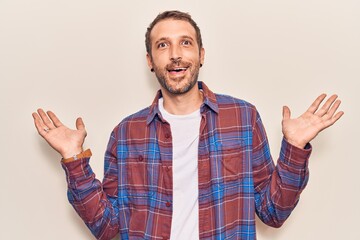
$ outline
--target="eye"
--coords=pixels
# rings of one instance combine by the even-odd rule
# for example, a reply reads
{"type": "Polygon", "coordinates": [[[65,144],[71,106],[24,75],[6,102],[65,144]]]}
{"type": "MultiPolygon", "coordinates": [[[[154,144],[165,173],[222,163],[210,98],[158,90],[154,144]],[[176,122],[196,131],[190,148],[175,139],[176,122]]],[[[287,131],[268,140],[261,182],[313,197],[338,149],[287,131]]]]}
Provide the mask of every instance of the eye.
{"type": "Polygon", "coordinates": [[[191,45],[191,42],[189,40],[185,40],[181,43],[184,45],[191,45]]]}
{"type": "Polygon", "coordinates": [[[164,42],[158,44],[158,48],[164,48],[168,45],[164,42]]]}

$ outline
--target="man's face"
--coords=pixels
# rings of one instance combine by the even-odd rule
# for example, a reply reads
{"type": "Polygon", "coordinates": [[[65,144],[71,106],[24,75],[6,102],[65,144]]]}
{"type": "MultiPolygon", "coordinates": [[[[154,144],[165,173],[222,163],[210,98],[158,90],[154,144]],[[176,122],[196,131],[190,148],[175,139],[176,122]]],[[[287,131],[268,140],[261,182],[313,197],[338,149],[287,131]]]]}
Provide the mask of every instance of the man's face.
{"type": "Polygon", "coordinates": [[[159,82],[163,89],[173,94],[183,94],[188,92],[196,84],[199,72],[200,64],[202,64],[204,60],[204,49],[199,49],[196,39],[196,32],[193,26],[187,22],[188,21],[168,19],[158,22],[151,31],[150,40],[151,38],[151,57],[148,53],[147,58],[149,67],[154,69],[154,71],[159,82]]]}

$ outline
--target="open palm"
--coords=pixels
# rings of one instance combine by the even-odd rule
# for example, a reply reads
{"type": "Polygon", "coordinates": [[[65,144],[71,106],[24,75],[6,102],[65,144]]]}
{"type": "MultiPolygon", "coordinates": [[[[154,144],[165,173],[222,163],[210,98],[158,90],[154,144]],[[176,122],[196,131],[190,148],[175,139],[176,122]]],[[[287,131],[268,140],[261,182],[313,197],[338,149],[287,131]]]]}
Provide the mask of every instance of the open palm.
{"type": "Polygon", "coordinates": [[[62,124],[55,114],[50,111],[46,114],[42,109],[38,109],[37,113],[33,113],[34,122],[38,132],[49,144],[52,147],[61,154],[63,158],[68,158],[72,156],[81,152],[83,143],[86,136],[86,132],[84,124],[81,118],[76,119],[76,129],[71,129],[62,124]]]}
{"type": "Polygon", "coordinates": [[[306,112],[297,118],[291,119],[290,116],[291,115],[290,110],[287,106],[284,106],[283,111],[282,129],[284,136],[287,140],[287,141],[296,146],[302,148],[309,142],[316,137],[319,132],[332,125],[345,113],[341,111],[336,112],[341,102],[340,100],[337,100],[337,95],[333,95],[326,101],[324,105],[320,108],[319,107],[321,103],[325,98],[327,94],[322,94],[313,102],[306,112]]]}

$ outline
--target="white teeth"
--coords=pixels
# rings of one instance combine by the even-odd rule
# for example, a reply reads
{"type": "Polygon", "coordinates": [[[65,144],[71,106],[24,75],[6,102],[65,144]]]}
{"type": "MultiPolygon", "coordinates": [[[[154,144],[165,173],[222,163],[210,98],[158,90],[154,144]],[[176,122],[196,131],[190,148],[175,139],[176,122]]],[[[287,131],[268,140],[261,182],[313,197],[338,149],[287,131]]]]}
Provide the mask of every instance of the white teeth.
{"type": "Polygon", "coordinates": [[[177,71],[175,72],[185,71],[188,69],[186,68],[175,68],[167,71],[177,71]]]}

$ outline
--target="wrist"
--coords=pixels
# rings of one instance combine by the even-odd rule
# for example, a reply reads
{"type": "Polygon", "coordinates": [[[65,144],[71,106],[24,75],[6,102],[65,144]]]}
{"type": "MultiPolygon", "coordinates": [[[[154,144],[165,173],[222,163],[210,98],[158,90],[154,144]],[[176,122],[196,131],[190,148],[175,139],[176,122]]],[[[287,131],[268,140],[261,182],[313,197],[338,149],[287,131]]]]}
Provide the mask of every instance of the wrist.
{"type": "Polygon", "coordinates": [[[60,153],[63,159],[67,159],[72,157],[83,152],[83,150],[81,146],[80,148],[72,149],[65,152],[60,153]]]}
{"type": "Polygon", "coordinates": [[[285,138],[288,143],[298,148],[303,149],[304,149],[307,143],[305,143],[297,141],[291,139],[285,138]]]}
{"type": "Polygon", "coordinates": [[[91,157],[92,154],[90,149],[85,150],[87,151],[83,151],[68,158],[63,158],[62,161],[64,163],[66,163],[74,161],[85,158],[87,158],[91,157]]]}

